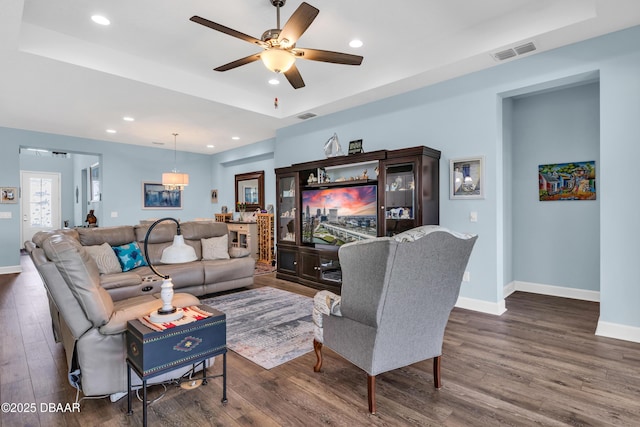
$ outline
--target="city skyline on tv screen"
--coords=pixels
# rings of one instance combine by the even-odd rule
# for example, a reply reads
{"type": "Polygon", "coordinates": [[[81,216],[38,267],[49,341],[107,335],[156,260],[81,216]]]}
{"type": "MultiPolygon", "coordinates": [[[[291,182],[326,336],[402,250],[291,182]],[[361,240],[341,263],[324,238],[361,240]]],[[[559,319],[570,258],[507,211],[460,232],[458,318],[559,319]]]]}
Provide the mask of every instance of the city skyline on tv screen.
{"type": "Polygon", "coordinates": [[[339,217],[350,216],[375,216],[377,213],[377,187],[373,185],[321,189],[313,190],[305,190],[302,195],[302,206],[305,213],[308,211],[311,216],[315,216],[318,209],[323,213],[327,212],[331,209],[337,209],[337,213],[339,217]]]}

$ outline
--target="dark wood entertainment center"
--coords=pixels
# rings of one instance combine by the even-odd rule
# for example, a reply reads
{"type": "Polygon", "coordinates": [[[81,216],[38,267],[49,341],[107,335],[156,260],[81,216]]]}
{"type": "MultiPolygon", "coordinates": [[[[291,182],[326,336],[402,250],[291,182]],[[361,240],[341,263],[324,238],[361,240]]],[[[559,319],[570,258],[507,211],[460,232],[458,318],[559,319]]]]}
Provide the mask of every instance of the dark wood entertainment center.
{"type": "Polygon", "coordinates": [[[393,150],[384,150],[328,158],[275,169],[277,198],[276,217],[277,249],[277,277],[320,289],[327,289],[339,293],[341,286],[341,274],[338,256],[339,243],[368,237],[389,236],[422,225],[439,224],[439,167],[440,151],[423,146],[393,150]],[[305,200],[311,200],[323,194],[323,190],[356,194],[360,191],[372,192],[375,185],[375,207],[362,206],[367,212],[349,213],[349,206],[341,205],[310,208],[310,201],[304,206],[305,200]]]}

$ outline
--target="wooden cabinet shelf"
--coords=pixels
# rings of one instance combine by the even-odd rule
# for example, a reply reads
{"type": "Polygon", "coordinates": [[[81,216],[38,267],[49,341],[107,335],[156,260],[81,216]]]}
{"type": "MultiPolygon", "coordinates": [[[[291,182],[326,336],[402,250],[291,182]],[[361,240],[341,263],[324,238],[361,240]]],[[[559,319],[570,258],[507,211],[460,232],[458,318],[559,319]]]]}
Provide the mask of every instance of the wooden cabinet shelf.
{"type": "Polygon", "coordinates": [[[424,146],[395,150],[384,150],[307,162],[276,169],[276,181],[277,201],[275,221],[277,252],[277,277],[294,281],[321,289],[329,289],[339,292],[342,278],[338,256],[339,245],[350,241],[380,236],[390,236],[424,224],[439,224],[439,166],[440,152],[424,146]],[[345,206],[347,199],[337,201],[327,198],[331,203],[313,205],[311,201],[316,196],[323,197],[324,191],[338,193],[341,188],[346,189],[343,193],[367,201],[358,207],[345,206]]]}

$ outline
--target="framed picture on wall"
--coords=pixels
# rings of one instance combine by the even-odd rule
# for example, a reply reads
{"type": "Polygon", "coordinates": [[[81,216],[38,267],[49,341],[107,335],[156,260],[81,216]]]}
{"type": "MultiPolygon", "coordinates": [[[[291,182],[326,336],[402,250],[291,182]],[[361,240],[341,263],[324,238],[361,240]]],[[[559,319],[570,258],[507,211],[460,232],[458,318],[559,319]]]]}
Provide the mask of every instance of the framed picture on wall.
{"type": "Polygon", "coordinates": [[[596,166],[595,161],[586,161],[582,162],[578,162],[538,165],[539,201],[577,200],[596,200],[597,196],[596,191],[596,166]]]}
{"type": "Polygon", "coordinates": [[[160,183],[142,182],[142,191],[143,209],[182,209],[182,191],[178,189],[174,190],[168,190],[160,183]]]}
{"type": "Polygon", "coordinates": [[[9,203],[9,204],[18,202],[18,191],[17,187],[2,187],[0,190],[1,197],[0,198],[0,203],[9,203]]]}
{"type": "Polygon", "coordinates": [[[484,199],[484,156],[474,157],[450,160],[450,199],[484,199]]]}

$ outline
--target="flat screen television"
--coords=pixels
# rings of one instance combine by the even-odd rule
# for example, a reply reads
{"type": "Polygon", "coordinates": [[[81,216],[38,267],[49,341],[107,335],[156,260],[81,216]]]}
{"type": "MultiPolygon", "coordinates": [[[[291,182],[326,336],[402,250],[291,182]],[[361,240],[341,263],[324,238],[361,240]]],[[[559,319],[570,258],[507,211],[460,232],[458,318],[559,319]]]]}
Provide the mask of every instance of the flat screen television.
{"type": "Polygon", "coordinates": [[[377,185],[367,184],[357,186],[310,189],[302,190],[302,240],[304,244],[339,246],[348,242],[377,237],[377,185]]]}

